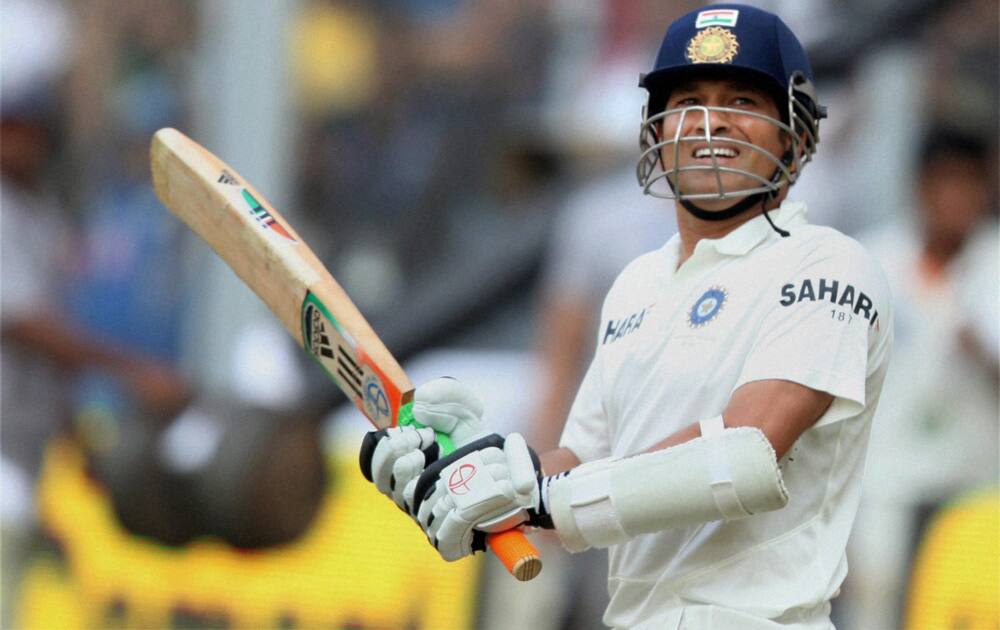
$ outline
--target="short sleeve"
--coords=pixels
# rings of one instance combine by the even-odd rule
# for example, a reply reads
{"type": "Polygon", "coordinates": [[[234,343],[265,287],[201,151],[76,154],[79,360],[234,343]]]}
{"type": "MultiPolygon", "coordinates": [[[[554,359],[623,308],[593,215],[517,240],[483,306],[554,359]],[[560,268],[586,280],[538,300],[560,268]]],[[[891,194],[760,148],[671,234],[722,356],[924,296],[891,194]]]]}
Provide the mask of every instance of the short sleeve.
{"type": "Polygon", "coordinates": [[[890,294],[882,271],[862,247],[850,239],[842,238],[842,242],[817,248],[765,299],[772,301],[772,306],[766,310],[734,389],[748,382],[771,379],[791,381],[832,395],[838,399],[818,424],[827,424],[860,413],[866,406],[866,381],[887,358],[886,341],[891,335],[891,315],[890,294]]]}
{"type": "Polygon", "coordinates": [[[572,451],[582,463],[610,456],[611,452],[608,418],[604,407],[600,381],[599,354],[594,358],[585,375],[571,408],[559,445],[572,451]]]}

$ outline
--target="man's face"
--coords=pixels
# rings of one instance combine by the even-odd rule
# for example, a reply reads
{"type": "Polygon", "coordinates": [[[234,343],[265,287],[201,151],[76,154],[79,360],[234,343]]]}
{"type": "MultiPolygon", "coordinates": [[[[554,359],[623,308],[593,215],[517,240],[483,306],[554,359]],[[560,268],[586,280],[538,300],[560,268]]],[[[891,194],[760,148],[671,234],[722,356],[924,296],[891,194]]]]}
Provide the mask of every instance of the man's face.
{"type": "Polygon", "coordinates": [[[4,139],[0,144],[0,171],[8,178],[22,186],[31,187],[37,184],[44,171],[52,152],[51,133],[45,126],[36,121],[8,120],[0,122],[0,135],[4,139]]]}
{"type": "MultiPolygon", "coordinates": [[[[695,107],[724,107],[739,111],[733,112],[708,111],[695,109],[668,115],[662,121],[661,138],[668,141],[676,137],[697,137],[662,147],[661,154],[665,171],[669,173],[676,165],[680,168],[698,166],[706,167],[668,176],[679,194],[712,194],[757,188],[762,185],[761,181],[745,174],[723,171],[717,175],[712,165],[751,173],[769,181],[777,168],[777,164],[760,150],[755,150],[734,141],[755,145],[780,160],[790,144],[789,136],[773,123],[748,114],[756,114],[780,121],[778,106],[767,92],[746,82],[734,80],[706,80],[682,83],[673,89],[666,105],[667,110],[695,107]],[[715,162],[706,139],[709,134],[713,140],[715,162]]],[[[730,207],[739,198],[699,199],[694,202],[707,210],[730,207]]]]}
{"type": "Polygon", "coordinates": [[[919,193],[923,210],[924,227],[928,238],[954,244],[961,244],[987,213],[990,202],[989,170],[982,162],[961,155],[943,154],[921,167],[919,193]]]}

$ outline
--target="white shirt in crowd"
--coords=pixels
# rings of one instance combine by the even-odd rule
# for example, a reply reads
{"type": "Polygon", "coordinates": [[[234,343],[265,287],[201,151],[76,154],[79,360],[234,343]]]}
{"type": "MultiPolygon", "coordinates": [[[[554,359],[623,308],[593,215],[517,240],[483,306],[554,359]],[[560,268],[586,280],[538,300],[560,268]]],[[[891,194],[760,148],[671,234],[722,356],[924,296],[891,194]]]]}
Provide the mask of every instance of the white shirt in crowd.
{"type": "MultiPolygon", "coordinates": [[[[2,489],[4,526],[27,527],[33,518],[31,483],[41,464],[43,450],[48,439],[60,429],[66,413],[64,384],[56,365],[15,343],[7,342],[0,353],[2,440],[0,485],[2,489]]],[[[14,183],[5,179],[0,187],[0,221],[3,227],[0,249],[0,283],[2,290],[0,304],[0,320],[5,327],[22,321],[37,320],[45,313],[56,310],[60,287],[59,280],[64,269],[62,259],[68,250],[68,233],[59,216],[54,200],[24,191],[14,183]]]]}

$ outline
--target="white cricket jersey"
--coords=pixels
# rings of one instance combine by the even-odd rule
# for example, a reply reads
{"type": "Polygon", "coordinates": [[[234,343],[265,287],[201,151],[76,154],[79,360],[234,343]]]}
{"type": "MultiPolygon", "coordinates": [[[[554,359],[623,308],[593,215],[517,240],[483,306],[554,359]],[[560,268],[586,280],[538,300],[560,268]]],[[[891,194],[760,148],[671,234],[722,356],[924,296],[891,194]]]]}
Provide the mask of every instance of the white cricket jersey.
{"type": "MultiPolygon", "coordinates": [[[[890,292],[879,266],[857,242],[830,228],[806,224],[804,203],[785,201],[770,217],[792,235],[781,238],[760,215],[720,239],[702,241],[678,270],[680,242],[676,235],[662,248],[636,259],[619,276],[604,302],[596,352],[570,413],[561,442],[583,461],[640,453],[687,425],[722,413],[735,389],[748,382],[765,379],[787,379],[836,397],[828,411],[797,440],[780,463],[790,500],[783,509],[729,522],[719,521],[640,536],[610,549],[609,604],[604,623],[620,628],[766,628],[791,623],[803,628],[829,628],[829,605],[846,573],[845,546],[857,509],[870,426],[886,370],[892,335],[890,292]]],[[[670,484],[670,479],[647,479],[648,483],[670,484]]]]}

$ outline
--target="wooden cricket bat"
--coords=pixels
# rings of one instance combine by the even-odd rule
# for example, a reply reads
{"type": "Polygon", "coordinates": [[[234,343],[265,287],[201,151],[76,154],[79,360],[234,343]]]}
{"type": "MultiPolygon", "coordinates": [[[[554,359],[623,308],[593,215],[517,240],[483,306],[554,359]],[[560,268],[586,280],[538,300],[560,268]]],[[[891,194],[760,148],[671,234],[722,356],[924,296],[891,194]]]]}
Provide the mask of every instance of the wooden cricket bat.
{"type": "MultiPolygon", "coordinates": [[[[251,185],[212,153],[175,129],[165,127],[154,134],[151,146],[151,162],[153,185],[161,201],[216,251],[249,288],[268,306],[302,347],[313,356],[345,394],[377,428],[397,426],[403,409],[403,424],[414,423],[406,405],[412,401],[413,387],[405,373],[345,292],[295,230],[251,185]]],[[[490,548],[518,580],[532,580],[542,569],[540,554],[520,530],[489,535],[490,548]]],[[[440,433],[438,440],[444,452],[454,449],[449,439],[440,433]]]]}

